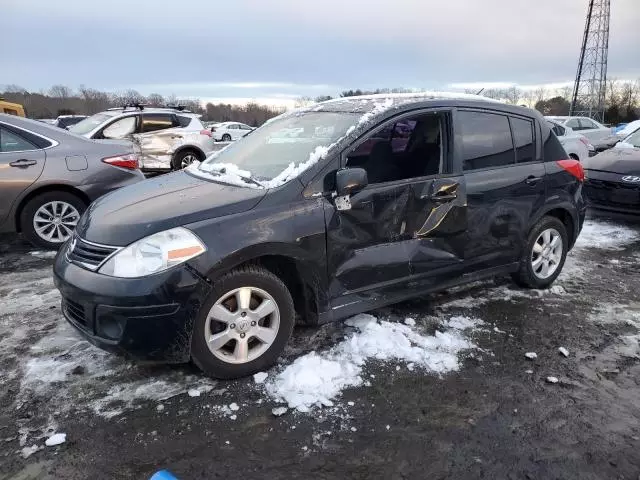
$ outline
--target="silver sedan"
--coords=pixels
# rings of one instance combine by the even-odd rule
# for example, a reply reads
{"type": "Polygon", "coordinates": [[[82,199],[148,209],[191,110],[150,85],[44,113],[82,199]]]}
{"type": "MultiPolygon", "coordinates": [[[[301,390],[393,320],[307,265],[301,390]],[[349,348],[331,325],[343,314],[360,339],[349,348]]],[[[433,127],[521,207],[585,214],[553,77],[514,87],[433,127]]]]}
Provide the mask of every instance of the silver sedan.
{"type": "Polygon", "coordinates": [[[44,123],[10,115],[0,114],[0,232],[21,232],[32,244],[46,248],[57,248],[70,237],[81,215],[93,200],[115,189],[141,181],[145,178],[138,168],[138,153],[130,141],[105,141],[91,140],[44,123]]]}

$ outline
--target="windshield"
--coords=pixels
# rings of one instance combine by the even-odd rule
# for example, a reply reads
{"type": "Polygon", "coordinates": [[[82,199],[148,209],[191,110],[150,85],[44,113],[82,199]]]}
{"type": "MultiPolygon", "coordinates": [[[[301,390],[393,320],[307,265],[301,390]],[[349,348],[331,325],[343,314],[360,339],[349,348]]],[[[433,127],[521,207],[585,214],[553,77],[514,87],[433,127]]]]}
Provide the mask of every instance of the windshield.
{"type": "Polygon", "coordinates": [[[226,176],[221,181],[227,182],[230,176],[243,179],[246,186],[271,188],[284,184],[324,157],[331,146],[351,131],[357,122],[360,114],[328,112],[307,112],[298,115],[286,116],[268,122],[248,135],[206,159],[199,167],[199,171],[226,176]]]}
{"type": "Polygon", "coordinates": [[[112,115],[107,114],[103,113],[99,113],[84,119],[69,128],[69,131],[81,135],[88,133],[112,117],[112,115]]]}
{"type": "Polygon", "coordinates": [[[625,138],[622,142],[623,143],[631,145],[636,148],[640,148],[640,130],[639,130],[625,138]]]}

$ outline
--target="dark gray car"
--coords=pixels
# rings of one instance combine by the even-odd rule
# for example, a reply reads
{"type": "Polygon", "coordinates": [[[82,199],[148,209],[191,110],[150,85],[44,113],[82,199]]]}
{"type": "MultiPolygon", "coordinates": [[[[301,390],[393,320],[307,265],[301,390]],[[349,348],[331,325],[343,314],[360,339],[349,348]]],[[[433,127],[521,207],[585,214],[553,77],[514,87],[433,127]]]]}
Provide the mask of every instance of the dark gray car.
{"type": "Polygon", "coordinates": [[[138,153],[130,141],[109,141],[91,140],[44,123],[10,115],[0,114],[0,232],[21,232],[33,244],[47,248],[56,248],[69,238],[81,214],[93,200],[115,189],[141,181],[145,178],[138,168],[138,153]]]}

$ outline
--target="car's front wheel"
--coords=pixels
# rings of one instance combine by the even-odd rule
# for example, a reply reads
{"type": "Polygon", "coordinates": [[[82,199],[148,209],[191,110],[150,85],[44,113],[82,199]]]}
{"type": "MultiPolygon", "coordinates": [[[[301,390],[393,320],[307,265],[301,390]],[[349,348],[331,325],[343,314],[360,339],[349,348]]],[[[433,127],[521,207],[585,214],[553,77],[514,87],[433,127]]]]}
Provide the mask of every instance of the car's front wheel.
{"type": "Polygon", "coordinates": [[[49,249],[58,249],[60,245],[70,238],[82,214],[86,208],[86,204],[77,196],[71,193],[62,191],[53,191],[34,196],[23,208],[20,217],[20,223],[23,235],[34,245],[49,249]]]}
{"type": "Polygon", "coordinates": [[[261,371],[273,365],[284,349],[291,335],[295,321],[295,312],[291,294],[283,282],[271,272],[256,266],[247,266],[232,271],[216,282],[200,311],[196,319],[192,336],[191,353],[193,361],[199,368],[212,377],[226,379],[242,377],[261,371]]]}
{"type": "Polygon", "coordinates": [[[569,244],[567,231],[565,225],[557,218],[548,216],[541,219],[530,231],[520,263],[520,269],[512,275],[517,284],[529,288],[545,288],[552,284],[559,275],[565,262],[569,244]]]}

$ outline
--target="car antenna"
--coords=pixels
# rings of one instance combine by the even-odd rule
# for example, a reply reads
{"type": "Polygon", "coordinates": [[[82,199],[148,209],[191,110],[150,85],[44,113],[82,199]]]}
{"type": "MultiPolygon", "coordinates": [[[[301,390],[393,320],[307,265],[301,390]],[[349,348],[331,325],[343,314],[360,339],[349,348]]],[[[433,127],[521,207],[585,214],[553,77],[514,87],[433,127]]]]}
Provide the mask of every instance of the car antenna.
{"type": "Polygon", "coordinates": [[[476,95],[480,95],[484,90],[485,89],[484,87],[480,89],[476,94],[476,95]]]}

